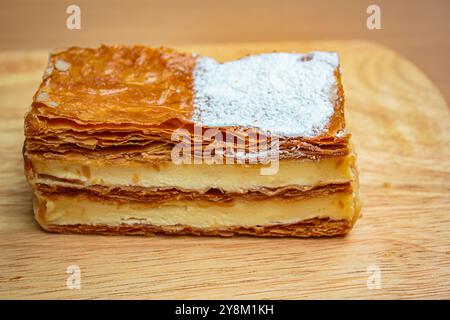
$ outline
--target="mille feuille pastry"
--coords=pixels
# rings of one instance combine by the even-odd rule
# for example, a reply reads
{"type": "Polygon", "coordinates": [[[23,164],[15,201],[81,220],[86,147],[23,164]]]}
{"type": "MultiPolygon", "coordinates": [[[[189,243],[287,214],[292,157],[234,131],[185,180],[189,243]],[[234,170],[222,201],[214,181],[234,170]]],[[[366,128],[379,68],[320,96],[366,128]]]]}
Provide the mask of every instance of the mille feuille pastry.
{"type": "Polygon", "coordinates": [[[330,236],[348,233],[359,216],[358,186],[355,159],[344,122],[344,98],[340,78],[338,54],[329,52],[314,52],[306,54],[274,53],[248,56],[238,60],[222,63],[210,58],[163,48],[150,48],[139,46],[103,46],[95,49],[73,48],[51,54],[43,79],[25,119],[25,135],[24,154],[26,175],[34,190],[34,210],[36,219],[45,230],[63,233],[138,234],[184,234],[229,236],[235,234],[262,236],[330,236]],[[202,160],[213,141],[217,142],[212,161],[202,160]],[[214,128],[214,138],[202,140],[202,136],[214,128]],[[262,172],[276,162],[276,169],[272,173],[262,172]],[[233,139],[221,140],[217,134],[229,134],[233,139]],[[173,157],[183,153],[182,161],[173,157]],[[276,155],[268,161],[267,154],[276,155]]]}

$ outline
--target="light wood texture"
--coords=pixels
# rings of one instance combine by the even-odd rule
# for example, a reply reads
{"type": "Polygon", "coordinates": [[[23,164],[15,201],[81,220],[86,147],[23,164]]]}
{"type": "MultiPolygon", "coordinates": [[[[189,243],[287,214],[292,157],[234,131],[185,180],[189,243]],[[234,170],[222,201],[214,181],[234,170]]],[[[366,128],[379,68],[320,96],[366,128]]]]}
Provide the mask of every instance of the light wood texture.
{"type": "Polygon", "coordinates": [[[184,47],[180,48],[225,59],[235,58],[244,54],[277,50],[289,51],[336,50],[341,54],[348,123],[359,155],[358,165],[361,177],[361,193],[363,205],[363,216],[349,236],[326,239],[278,239],[245,237],[225,238],[171,237],[121,237],[49,234],[41,230],[32,218],[30,190],[23,176],[21,154],[23,115],[39,82],[46,60],[46,52],[40,51],[0,53],[0,151],[0,298],[238,298],[288,298],[450,298],[450,149],[450,118],[448,108],[436,88],[414,65],[392,51],[367,42],[336,42],[271,43],[184,47]],[[81,268],[81,290],[66,289],[66,268],[74,263],[81,268]],[[377,265],[381,270],[381,289],[367,289],[367,267],[377,265]]]}

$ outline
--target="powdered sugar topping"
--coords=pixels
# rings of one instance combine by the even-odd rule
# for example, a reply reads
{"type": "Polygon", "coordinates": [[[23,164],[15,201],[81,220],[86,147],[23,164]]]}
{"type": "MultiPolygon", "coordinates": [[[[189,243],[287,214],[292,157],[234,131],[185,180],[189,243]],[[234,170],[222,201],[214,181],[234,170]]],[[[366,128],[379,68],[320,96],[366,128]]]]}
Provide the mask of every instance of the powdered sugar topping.
{"type": "Polygon", "coordinates": [[[334,104],[337,97],[336,81],[334,73],[339,64],[338,54],[329,52],[314,52],[307,54],[285,53],[274,53],[249,56],[241,59],[224,63],[219,63],[213,59],[205,57],[198,58],[194,72],[194,121],[208,127],[219,127],[238,126],[250,128],[258,128],[265,132],[282,136],[309,137],[317,136],[324,132],[334,111],[334,104]]]}
{"type": "Polygon", "coordinates": [[[65,61],[61,60],[57,60],[55,64],[55,67],[58,71],[65,72],[69,70],[71,66],[71,64],[65,61]]]}

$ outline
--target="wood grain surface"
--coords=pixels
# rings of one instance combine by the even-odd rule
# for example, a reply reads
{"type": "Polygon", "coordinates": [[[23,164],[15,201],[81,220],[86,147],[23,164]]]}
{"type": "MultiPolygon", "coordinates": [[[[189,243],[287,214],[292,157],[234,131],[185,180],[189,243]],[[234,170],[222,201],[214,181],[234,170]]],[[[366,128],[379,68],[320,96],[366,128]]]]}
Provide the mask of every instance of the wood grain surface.
{"type": "Polygon", "coordinates": [[[360,173],[363,215],[349,236],[326,239],[278,239],[241,237],[227,238],[169,237],[117,237],[49,234],[41,230],[32,218],[30,190],[23,175],[21,152],[23,137],[23,115],[39,82],[47,57],[46,51],[20,51],[0,53],[0,185],[0,298],[143,298],[154,299],[189,298],[284,299],[317,298],[359,299],[366,298],[450,298],[450,135],[450,112],[439,92],[417,67],[394,52],[376,44],[354,41],[329,41],[324,42],[236,44],[208,46],[180,47],[224,60],[252,53],[279,50],[288,51],[335,50],[341,53],[348,125],[352,132],[359,157],[358,164],[360,173]],[[66,288],[67,268],[77,264],[81,270],[81,290],[66,288]],[[367,283],[370,266],[379,266],[381,273],[381,289],[369,289],[367,283]]]}

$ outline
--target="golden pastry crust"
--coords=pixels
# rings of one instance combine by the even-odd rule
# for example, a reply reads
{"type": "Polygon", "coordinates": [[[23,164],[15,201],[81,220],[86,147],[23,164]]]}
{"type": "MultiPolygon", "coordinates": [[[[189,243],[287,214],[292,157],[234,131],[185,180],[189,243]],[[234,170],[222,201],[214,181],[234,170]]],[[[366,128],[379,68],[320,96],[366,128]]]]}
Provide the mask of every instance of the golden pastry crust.
{"type": "Polygon", "coordinates": [[[124,224],[116,226],[100,225],[84,225],[80,224],[76,225],[41,225],[46,230],[52,232],[67,234],[79,233],[88,234],[119,235],[140,235],[151,236],[159,234],[176,235],[216,236],[228,237],[236,235],[241,235],[265,237],[326,237],[346,234],[353,228],[353,221],[322,219],[316,218],[307,220],[294,224],[251,227],[206,228],[196,228],[188,226],[157,226],[146,224],[142,224],[128,225],[124,224]]]}
{"type": "Polygon", "coordinates": [[[179,53],[167,48],[150,48],[142,46],[102,46],[96,49],[73,47],[63,51],[51,54],[48,65],[41,84],[33,99],[33,113],[44,118],[53,119],[67,119],[82,124],[114,124],[131,123],[147,125],[158,125],[168,120],[176,118],[189,120],[192,113],[192,71],[195,64],[195,58],[192,54],[184,53],[179,53]]]}
{"type": "MultiPolygon", "coordinates": [[[[139,46],[102,46],[96,49],[80,48],[76,47],[50,55],[49,65],[38,90],[34,96],[31,111],[25,116],[25,149],[27,153],[39,154],[45,157],[62,158],[77,154],[93,158],[123,159],[132,157],[139,160],[156,162],[170,160],[170,152],[175,144],[170,137],[175,130],[182,128],[194,135],[193,110],[193,79],[192,72],[199,56],[187,53],[181,53],[165,48],[150,48],[139,46]]],[[[280,159],[305,158],[314,159],[341,156],[349,153],[348,142],[349,136],[345,131],[344,106],[344,98],[339,68],[335,72],[337,95],[334,105],[334,112],[330,118],[326,131],[315,137],[280,137],[280,159]]],[[[222,132],[234,130],[238,133],[244,133],[249,129],[238,127],[216,128],[222,132]]],[[[204,125],[203,130],[209,129],[204,125]]]]}

